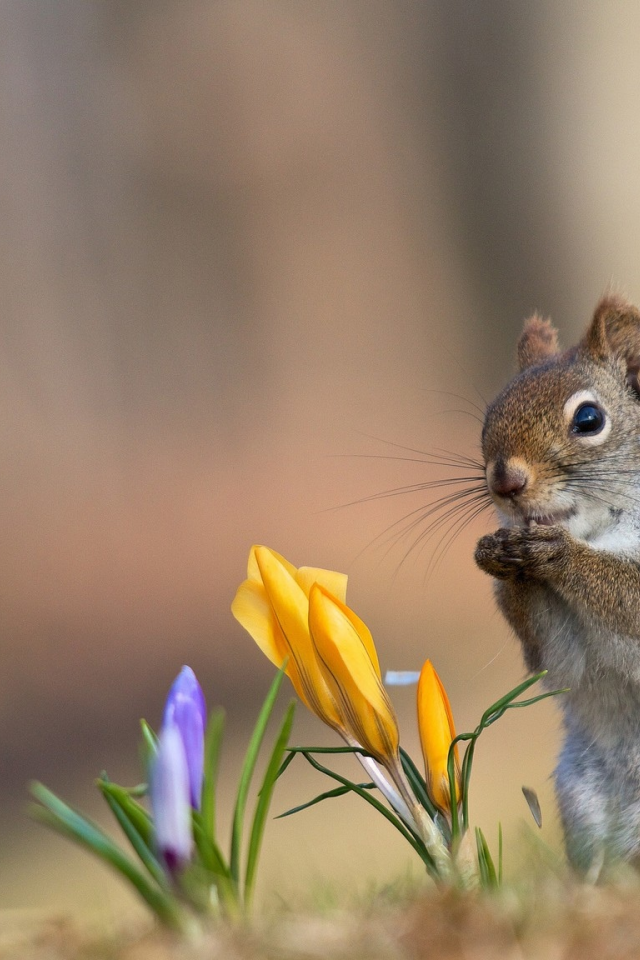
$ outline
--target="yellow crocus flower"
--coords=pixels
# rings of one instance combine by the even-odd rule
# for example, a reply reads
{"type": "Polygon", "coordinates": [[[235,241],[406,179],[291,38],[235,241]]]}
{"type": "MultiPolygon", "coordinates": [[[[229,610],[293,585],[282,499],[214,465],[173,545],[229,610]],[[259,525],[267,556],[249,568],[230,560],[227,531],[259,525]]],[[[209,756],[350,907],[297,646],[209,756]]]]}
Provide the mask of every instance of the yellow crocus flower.
{"type": "Polygon", "coordinates": [[[254,546],[249,554],[248,579],[239,587],[231,611],[274,664],[279,667],[288,658],[286,671],[302,701],[321,719],[340,733],[350,744],[358,744],[384,764],[398,756],[399,736],[395,713],[381,681],[379,662],[371,633],[361,619],[345,605],[347,576],[331,571],[306,567],[298,569],[274,551],[262,546],[254,546]]]}
{"type": "Polygon", "coordinates": [[[280,555],[264,546],[253,546],[250,553],[247,580],[240,585],[232,604],[232,612],[271,661],[279,667],[287,660],[286,671],[299,697],[312,712],[341,735],[350,746],[360,747],[373,756],[358,754],[358,758],[374,781],[407,823],[415,828],[415,816],[410,810],[410,797],[401,771],[398,726],[392,706],[382,685],[379,663],[372,636],[364,623],[345,604],[347,577],[341,573],[310,567],[296,568],[280,555]],[[376,764],[373,757],[391,773],[393,784],[389,783],[376,764]]]}
{"type": "Polygon", "coordinates": [[[316,582],[311,589],[309,599],[309,627],[313,644],[326,682],[339,708],[350,737],[385,766],[398,764],[399,732],[395,712],[381,680],[379,664],[372,637],[366,625],[345,605],[316,582]]]}
{"type": "Polygon", "coordinates": [[[296,568],[280,555],[264,546],[253,546],[250,553],[247,579],[239,587],[232,605],[232,612],[269,659],[279,668],[287,660],[286,670],[300,699],[323,721],[338,732],[350,746],[362,748],[366,753],[357,753],[357,758],[394,809],[409,827],[422,837],[442,877],[448,876],[450,858],[439,832],[412,794],[403,772],[399,752],[399,734],[396,716],[381,679],[380,669],[373,639],[367,627],[345,603],[347,577],[341,573],[310,567],[296,568]]]}
{"type": "Polygon", "coordinates": [[[329,690],[317,660],[308,627],[309,606],[308,595],[313,583],[320,582],[346,597],[346,575],[317,568],[296,568],[273,550],[263,546],[253,546],[250,552],[248,567],[248,578],[239,587],[232,605],[232,613],[253,638],[265,655],[279,668],[287,658],[286,672],[300,698],[321,720],[340,732],[344,726],[333,697],[329,690]]]}
{"type": "MultiPolygon", "coordinates": [[[[443,685],[430,660],[426,660],[421,671],[417,691],[418,727],[425,765],[428,792],[433,803],[443,812],[449,814],[451,809],[451,800],[447,766],[448,753],[452,742],[456,735],[454,722],[449,700],[443,685]]],[[[460,770],[458,745],[454,748],[455,762],[456,796],[455,802],[459,803],[460,793],[460,770]]]]}

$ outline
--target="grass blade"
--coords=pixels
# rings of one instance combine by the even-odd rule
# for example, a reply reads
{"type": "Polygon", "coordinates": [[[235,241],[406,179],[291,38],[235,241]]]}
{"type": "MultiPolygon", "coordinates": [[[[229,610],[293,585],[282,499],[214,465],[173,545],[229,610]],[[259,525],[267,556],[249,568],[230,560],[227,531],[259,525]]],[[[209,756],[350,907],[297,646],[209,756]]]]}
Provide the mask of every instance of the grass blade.
{"type": "Polygon", "coordinates": [[[570,691],[570,687],[565,687],[543,693],[534,697],[511,703],[506,706],[506,709],[512,709],[524,707],[534,704],[548,698],[556,696],[570,691]]]}
{"type": "MultiPolygon", "coordinates": [[[[151,850],[149,844],[152,840],[152,832],[147,835],[148,839],[144,838],[136,824],[141,824],[144,831],[149,824],[145,824],[138,812],[132,809],[135,805],[133,801],[125,802],[130,799],[121,788],[109,789],[112,785],[103,780],[99,780],[98,785],[107,803],[138,857],[151,876],[160,887],[168,888],[167,879],[165,872],[160,862],[151,850]]],[[[147,813],[140,808],[141,813],[147,813]]]]}
{"type": "Polygon", "coordinates": [[[483,714],[480,722],[479,727],[484,728],[487,724],[488,719],[492,714],[501,710],[545,676],[548,671],[545,670],[527,679],[506,694],[488,708],[483,714]]]}
{"type": "Polygon", "coordinates": [[[157,736],[146,720],[142,719],[140,722],[141,729],[143,737],[143,745],[147,757],[147,761],[153,757],[157,753],[158,740],[157,736]]]}
{"type": "MultiPolygon", "coordinates": [[[[340,786],[328,791],[327,791],[304,803],[288,810],[278,815],[275,819],[283,819],[289,816],[309,808],[327,799],[337,798],[343,796],[352,791],[351,786],[340,786]]],[[[372,782],[356,784],[360,789],[374,789],[376,785],[372,782]]]]}
{"type": "Polygon", "coordinates": [[[292,701],[287,709],[273,748],[259,794],[253,819],[249,841],[245,873],[244,900],[246,906],[250,906],[252,898],[259,855],[269,808],[283,758],[291,732],[295,712],[296,702],[292,701]]]}
{"type": "Polygon", "coordinates": [[[261,745],[265,735],[267,725],[273,711],[278,693],[284,677],[284,664],[273,681],[262,707],[252,734],[243,763],[233,816],[230,858],[230,868],[232,877],[235,884],[239,889],[240,877],[240,860],[243,824],[250,785],[257,761],[261,745]]]}
{"type": "Polygon", "coordinates": [[[277,776],[278,779],[283,775],[295,758],[297,751],[289,749],[278,771],[277,776]]]}
{"type": "Polygon", "coordinates": [[[211,873],[229,880],[232,878],[229,866],[219,846],[210,836],[202,820],[201,815],[194,811],[192,816],[194,839],[199,856],[204,867],[211,873]]]}
{"type": "Polygon", "coordinates": [[[461,768],[462,800],[462,809],[463,829],[469,829],[469,805],[470,781],[476,743],[481,731],[470,738],[470,742],[466,748],[461,768]]]}
{"type": "Polygon", "coordinates": [[[149,881],[146,877],[107,835],[95,824],[84,817],[66,804],[40,783],[33,783],[31,787],[31,794],[40,802],[31,806],[31,814],[41,822],[89,850],[112,867],[130,882],[149,906],[164,923],[176,928],[181,928],[181,915],[175,900],[149,881]]]}
{"type": "Polygon", "coordinates": [[[347,754],[345,753],[361,754],[364,756],[373,756],[361,747],[346,746],[324,747],[308,747],[288,747],[286,752],[294,754],[298,753],[307,754],[347,754]]]}
{"type": "Polygon", "coordinates": [[[96,783],[103,795],[109,794],[125,812],[127,816],[149,849],[153,851],[154,837],[153,821],[148,811],[133,798],[129,790],[111,782],[103,773],[96,783]]]}
{"type": "Polygon", "coordinates": [[[475,831],[479,867],[482,887],[486,889],[495,889],[498,885],[498,878],[495,867],[485,836],[480,828],[476,826],[475,831]]]}
{"type": "Polygon", "coordinates": [[[202,824],[212,841],[215,841],[216,833],[216,795],[217,781],[225,719],[224,709],[218,708],[211,713],[207,726],[204,749],[204,773],[201,808],[202,824]]]}
{"type": "Polygon", "coordinates": [[[310,754],[304,754],[307,760],[315,769],[341,784],[362,798],[371,805],[395,827],[410,844],[423,861],[433,878],[438,880],[438,875],[436,865],[421,840],[412,833],[399,818],[394,815],[387,807],[365,789],[326,767],[318,761],[310,754]]]}

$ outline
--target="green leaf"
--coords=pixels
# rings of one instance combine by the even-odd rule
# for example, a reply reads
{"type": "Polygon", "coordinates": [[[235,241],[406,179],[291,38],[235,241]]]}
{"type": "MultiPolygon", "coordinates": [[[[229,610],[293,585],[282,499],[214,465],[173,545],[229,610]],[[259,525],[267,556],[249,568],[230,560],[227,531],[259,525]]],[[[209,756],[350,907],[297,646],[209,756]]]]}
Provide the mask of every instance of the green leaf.
{"type": "Polygon", "coordinates": [[[203,825],[210,838],[215,842],[216,832],[216,794],[218,773],[221,749],[224,730],[225,714],[223,709],[219,708],[211,713],[207,726],[204,749],[204,773],[202,795],[201,810],[203,825]]]}
{"type": "Polygon", "coordinates": [[[166,874],[161,864],[150,848],[153,838],[153,829],[149,818],[145,811],[129,798],[125,790],[109,783],[103,779],[99,779],[98,786],[111,810],[140,860],[154,880],[162,887],[168,887],[166,874]]]}
{"type": "Polygon", "coordinates": [[[202,870],[206,872],[207,877],[206,882],[215,888],[221,905],[229,916],[239,916],[239,901],[237,888],[233,881],[229,867],[222,852],[216,842],[210,836],[208,831],[204,826],[200,813],[194,810],[193,815],[193,825],[194,839],[202,870]]]}
{"type": "Polygon", "coordinates": [[[283,775],[297,755],[297,751],[289,749],[278,771],[277,776],[278,779],[283,775]]]}
{"type": "Polygon", "coordinates": [[[276,676],[267,694],[251,737],[244,760],[239,783],[233,817],[232,828],[230,860],[230,869],[233,880],[239,889],[240,877],[240,862],[242,835],[244,818],[250,785],[257,761],[261,745],[265,735],[266,728],[274,708],[278,693],[284,677],[285,662],[276,676]]]}
{"type": "Polygon", "coordinates": [[[506,706],[532,686],[542,679],[546,674],[547,670],[540,672],[532,677],[528,678],[510,691],[489,707],[482,716],[479,726],[483,728],[488,725],[487,720],[492,714],[502,710],[506,706]]]}
{"type": "Polygon", "coordinates": [[[230,879],[231,875],[230,869],[225,857],[216,841],[212,839],[204,825],[201,815],[198,811],[192,811],[192,818],[194,839],[201,861],[208,871],[216,875],[230,879]]]}
{"type": "Polygon", "coordinates": [[[438,810],[431,800],[427,792],[426,783],[409,754],[402,748],[400,748],[400,755],[403,769],[411,786],[415,796],[421,804],[427,811],[431,819],[435,820],[438,810]]]}
{"type": "MultiPolygon", "coordinates": [[[[469,800],[470,780],[476,742],[481,733],[500,718],[507,710],[529,706],[549,697],[564,693],[566,689],[550,691],[528,699],[515,702],[517,698],[546,675],[546,670],[535,675],[522,682],[494,703],[484,712],[476,729],[472,732],[457,735],[450,745],[448,760],[448,769],[450,788],[453,784],[453,754],[454,748],[458,743],[467,742],[461,766],[462,820],[462,830],[469,829],[469,800]]],[[[457,811],[452,810],[452,833],[454,837],[458,834],[457,811]]]]}
{"type": "Polygon", "coordinates": [[[153,850],[154,836],[154,829],[152,817],[146,809],[134,799],[132,793],[125,788],[110,781],[104,773],[97,781],[97,785],[105,797],[107,793],[114,799],[125,813],[149,849],[153,850]]]}
{"type": "Polygon", "coordinates": [[[148,783],[142,783],[130,788],[121,788],[125,789],[128,795],[134,798],[143,797],[147,796],[149,791],[148,783]]]}
{"type": "Polygon", "coordinates": [[[269,808],[275,785],[292,728],[296,704],[293,700],[287,709],[270,757],[258,798],[251,828],[245,873],[245,879],[244,898],[246,907],[250,905],[252,899],[259,855],[269,808]]]}
{"type": "Polygon", "coordinates": [[[373,756],[369,752],[360,747],[346,746],[342,746],[328,747],[324,746],[320,747],[315,746],[311,747],[304,746],[302,747],[288,747],[286,752],[294,754],[298,753],[307,754],[345,754],[349,753],[356,754],[361,754],[364,756],[373,756]]]}
{"type": "Polygon", "coordinates": [[[493,861],[485,836],[480,828],[476,826],[475,833],[481,884],[484,889],[493,889],[498,887],[498,879],[493,861]]]}
{"type": "Polygon", "coordinates": [[[462,816],[463,822],[463,829],[469,829],[469,808],[470,780],[475,750],[477,739],[481,732],[479,729],[477,733],[471,737],[465,752],[461,767],[462,816]]]}
{"type": "MultiPolygon", "coordinates": [[[[447,774],[449,787],[452,841],[455,843],[460,835],[459,816],[458,803],[456,803],[456,795],[457,795],[456,782],[455,761],[456,763],[455,750],[456,744],[454,740],[449,747],[447,758],[447,774]]],[[[463,789],[463,805],[465,793],[463,789]]]]}
{"type": "MultiPolygon", "coordinates": [[[[343,796],[352,791],[352,786],[340,786],[328,791],[324,792],[313,799],[279,814],[275,819],[282,819],[311,807],[327,799],[337,798],[343,796]]],[[[355,785],[360,788],[369,790],[375,788],[375,784],[372,781],[367,783],[362,783],[355,785]]]]}
{"type": "Polygon", "coordinates": [[[142,745],[141,750],[143,766],[145,771],[149,771],[151,764],[157,753],[158,737],[146,721],[141,718],[140,723],[142,734],[142,745]]]}
{"type": "Polygon", "coordinates": [[[543,693],[534,697],[519,701],[513,702],[507,705],[506,709],[515,709],[529,706],[545,699],[559,695],[570,691],[570,687],[565,687],[543,693]]]}
{"type": "Polygon", "coordinates": [[[365,789],[326,767],[316,760],[311,754],[303,753],[307,761],[317,770],[333,779],[361,797],[372,806],[395,827],[410,844],[426,865],[428,871],[434,878],[438,878],[437,867],[421,839],[411,832],[405,824],[382,803],[365,789]]]}
{"type": "Polygon", "coordinates": [[[363,756],[372,756],[368,752],[359,747],[343,746],[338,747],[288,747],[286,752],[287,754],[278,772],[278,778],[282,776],[297,754],[359,754],[363,756]]]}
{"type": "Polygon", "coordinates": [[[84,817],[66,804],[40,783],[33,783],[30,788],[32,795],[40,802],[31,806],[30,811],[34,818],[86,848],[112,867],[131,883],[148,905],[165,924],[180,929],[182,925],[180,909],[175,899],[150,882],[146,877],[107,835],[95,824],[84,817]]]}

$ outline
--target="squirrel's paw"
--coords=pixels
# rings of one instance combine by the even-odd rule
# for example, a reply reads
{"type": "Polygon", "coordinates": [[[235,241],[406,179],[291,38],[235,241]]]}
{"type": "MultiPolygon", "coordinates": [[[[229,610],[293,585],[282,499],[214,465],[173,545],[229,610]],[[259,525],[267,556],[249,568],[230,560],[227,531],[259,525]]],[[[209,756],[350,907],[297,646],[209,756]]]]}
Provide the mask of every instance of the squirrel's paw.
{"type": "Polygon", "coordinates": [[[499,579],[511,579],[528,574],[536,575],[546,571],[550,573],[553,567],[565,554],[569,534],[563,527],[556,525],[550,526],[534,525],[530,527],[502,528],[492,534],[486,535],[479,540],[475,553],[475,560],[479,567],[487,573],[499,579]]]}

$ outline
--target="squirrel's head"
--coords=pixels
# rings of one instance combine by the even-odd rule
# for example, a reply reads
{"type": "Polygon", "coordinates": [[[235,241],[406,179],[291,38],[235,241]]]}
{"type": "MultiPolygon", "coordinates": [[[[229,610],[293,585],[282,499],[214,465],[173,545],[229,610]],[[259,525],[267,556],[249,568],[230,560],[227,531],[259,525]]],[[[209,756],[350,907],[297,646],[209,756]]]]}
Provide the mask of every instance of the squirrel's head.
{"type": "Polygon", "coordinates": [[[587,332],[578,346],[561,352],[556,331],[550,321],[536,314],[526,321],[517,349],[520,372],[487,409],[482,439],[488,489],[503,519],[509,524],[564,523],[575,535],[589,539],[616,523],[621,513],[640,512],[637,499],[640,482],[640,310],[618,297],[608,296],[599,302],[587,332]]]}

